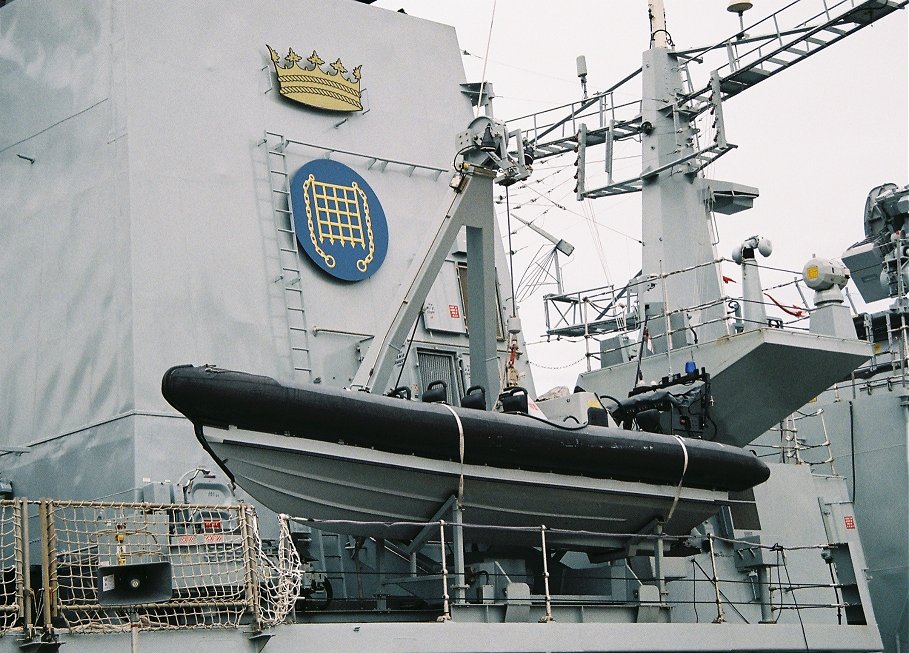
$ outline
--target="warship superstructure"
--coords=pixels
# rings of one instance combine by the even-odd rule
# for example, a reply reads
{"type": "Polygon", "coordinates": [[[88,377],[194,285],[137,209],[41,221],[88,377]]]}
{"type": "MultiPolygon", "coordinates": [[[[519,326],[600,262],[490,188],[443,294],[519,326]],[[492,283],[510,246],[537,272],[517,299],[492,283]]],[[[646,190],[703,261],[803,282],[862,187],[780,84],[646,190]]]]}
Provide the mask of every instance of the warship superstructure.
{"type": "MultiPolygon", "coordinates": [[[[3,570],[0,650],[174,650],[325,650],[466,651],[672,650],[873,651],[882,649],[848,483],[839,475],[814,476],[809,466],[751,460],[746,444],[868,359],[867,346],[845,330],[838,272],[817,264],[819,302],[808,334],[758,326],[736,332],[726,314],[710,236],[664,221],[744,208],[755,189],[707,179],[702,170],[731,149],[721,125],[724,100],[902,8],[900,2],[834,2],[810,22],[780,28],[765,42],[728,42],[700,51],[678,51],[664,38],[658,2],[642,70],[643,98],[627,118],[606,109],[607,91],[549,124],[500,123],[492,114],[492,85],[465,80],[453,28],[348,0],[210,4],[91,2],[16,2],[0,6],[2,272],[4,313],[0,541],[3,570]],[[638,139],[644,147],[641,176],[595,186],[579,164],[578,197],[642,191],[648,252],[639,278],[642,334],[635,361],[621,340],[600,354],[612,364],[579,380],[583,390],[536,403],[510,270],[495,217],[493,192],[531,178],[535,160],[638,139]],[[261,389],[213,399],[203,417],[165,401],[171,367],[185,363],[206,364],[204,375],[237,368],[288,398],[307,391],[336,408],[315,452],[336,464],[316,468],[280,452],[290,439],[302,453],[307,420],[280,421],[261,389]],[[566,467],[545,434],[587,426],[586,447],[608,434],[645,470],[659,448],[664,471],[630,476],[566,467]],[[401,485],[401,505],[420,506],[421,515],[369,517],[363,508],[370,480],[401,485]],[[698,469],[698,451],[722,452],[766,473],[728,483],[698,469]],[[379,404],[402,424],[374,422],[388,443],[400,430],[417,448],[387,452],[361,430],[379,404]],[[449,495],[413,502],[407,484],[420,475],[448,478],[449,495]],[[468,416],[499,446],[497,457],[474,462],[468,416]],[[686,66],[718,52],[734,53],[698,87],[686,66]],[[302,498],[318,483],[339,488],[336,513],[302,498]],[[535,442],[540,460],[521,445],[522,424],[546,422],[535,442]],[[242,462],[244,479],[231,477],[237,448],[253,442],[261,454],[242,462]],[[794,356],[812,373],[793,386],[781,372],[794,356]],[[703,143],[692,125],[707,114],[720,121],[703,143]],[[425,455],[426,440],[445,437],[451,454],[425,455]],[[738,411],[745,396],[759,409],[738,411]],[[278,469],[289,462],[298,480],[278,469]]],[[[742,246],[743,261],[762,249],[757,241],[742,246]]]]}

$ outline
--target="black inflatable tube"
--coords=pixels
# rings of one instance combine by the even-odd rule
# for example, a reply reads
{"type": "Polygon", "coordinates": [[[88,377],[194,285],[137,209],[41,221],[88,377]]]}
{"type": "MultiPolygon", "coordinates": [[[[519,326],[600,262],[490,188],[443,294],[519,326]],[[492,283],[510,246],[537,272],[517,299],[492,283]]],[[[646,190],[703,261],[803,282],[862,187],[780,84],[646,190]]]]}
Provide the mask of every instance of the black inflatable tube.
{"type": "MultiPolygon", "coordinates": [[[[166,400],[198,426],[239,428],[371,448],[392,453],[409,454],[437,460],[459,460],[458,424],[448,407],[314,385],[287,387],[269,377],[215,368],[188,366],[171,367],[163,377],[162,392],[166,400]]],[[[452,407],[463,425],[466,464],[659,484],[677,485],[682,479],[685,451],[675,436],[591,426],[570,429],[522,415],[505,414],[452,407]]],[[[746,490],[767,480],[770,469],[753,455],[737,447],[685,438],[688,461],[683,483],[687,487],[732,491],[746,490]]]]}

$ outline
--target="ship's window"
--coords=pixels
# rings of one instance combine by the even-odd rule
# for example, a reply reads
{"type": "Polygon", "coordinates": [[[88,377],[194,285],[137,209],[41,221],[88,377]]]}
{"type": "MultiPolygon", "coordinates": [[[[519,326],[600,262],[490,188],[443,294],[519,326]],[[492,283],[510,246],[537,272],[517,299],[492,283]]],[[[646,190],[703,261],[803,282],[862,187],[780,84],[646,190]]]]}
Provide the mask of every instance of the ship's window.
{"type": "MultiPolygon", "coordinates": [[[[469,313],[468,296],[467,281],[468,275],[466,263],[460,262],[457,265],[457,271],[463,309],[465,326],[466,326],[469,313]]],[[[498,284],[496,282],[496,336],[499,341],[504,340],[504,328],[498,284]]]]}
{"type": "Polygon", "coordinates": [[[452,405],[459,405],[459,398],[463,392],[463,382],[460,369],[457,364],[457,359],[454,352],[442,352],[417,349],[417,360],[419,376],[422,386],[421,391],[434,381],[444,381],[447,387],[448,398],[447,402],[452,405]]]}

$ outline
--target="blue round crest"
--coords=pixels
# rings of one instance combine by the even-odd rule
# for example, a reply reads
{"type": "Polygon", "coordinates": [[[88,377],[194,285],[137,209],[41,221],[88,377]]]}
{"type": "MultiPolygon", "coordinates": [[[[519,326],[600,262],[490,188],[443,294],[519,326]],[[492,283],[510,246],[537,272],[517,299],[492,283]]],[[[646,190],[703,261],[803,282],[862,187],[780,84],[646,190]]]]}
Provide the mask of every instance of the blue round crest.
{"type": "Polygon", "coordinates": [[[383,209],[377,197],[365,180],[349,167],[332,160],[322,159],[305,164],[292,176],[290,188],[294,225],[299,245],[316,264],[330,275],[346,281],[360,281],[372,275],[383,263],[388,247],[388,227],[383,209]]]}

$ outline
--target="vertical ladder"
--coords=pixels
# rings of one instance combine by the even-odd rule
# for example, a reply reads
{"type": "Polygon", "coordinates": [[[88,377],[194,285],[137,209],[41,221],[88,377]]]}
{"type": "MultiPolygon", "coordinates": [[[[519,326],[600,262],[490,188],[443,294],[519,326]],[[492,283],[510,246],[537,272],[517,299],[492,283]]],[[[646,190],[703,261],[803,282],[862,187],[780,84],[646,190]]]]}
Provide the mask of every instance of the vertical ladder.
{"type": "Polygon", "coordinates": [[[888,350],[892,371],[891,379],[899,369],[900,383],[902,387],[906,387],[908,382],[906,367],[909,360],[909,343],[907,343],[907,328],[906,315],[903,311],[896,312],[888,311],[885,316],[888,342],[888,350]]]}
{"type": "Polygon", "coordinates": [[[290,179],[288,171],[286,149],[289,142],[282,136],[266,132],[265,140],[271,199],[275,223],[281,273],[275,281],[282,284],[287,318],[290,359],[294,376],[302,375],[305,381],[312,381],[312,362],[300,266],[300,256],[293,218],[290,194],[290,179]]]}
{"type": "Polygon", "coordinates": [[[335,598],[344,599],[349,598],[345,579],[344,558],[344,548],[347,543],[347,537],[334,533],[319,531],[319,538],[323,568],[326,574],[326,578],[330,581],[335,598]]]}

